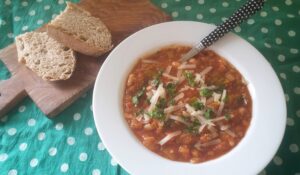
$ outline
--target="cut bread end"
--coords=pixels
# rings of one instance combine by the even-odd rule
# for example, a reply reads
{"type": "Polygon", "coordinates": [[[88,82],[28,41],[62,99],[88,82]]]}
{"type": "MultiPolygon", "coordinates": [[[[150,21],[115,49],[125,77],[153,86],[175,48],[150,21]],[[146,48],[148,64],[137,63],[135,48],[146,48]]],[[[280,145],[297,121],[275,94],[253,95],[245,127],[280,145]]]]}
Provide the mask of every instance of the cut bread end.
{"type": "Polygon", "coordinates": [[[48,36],[47,32],[29,32],[23,34],[16,37],[16,43],[18,54],[18,61],[26,65],[30,69],[43,79],[49,81],[65,80],[70,78],[75,68],[76,60],[74,51],[71,49],[62,45],[52,38],[48,36]]]}
{"type": "Polygon", "coordinates": [[[65,10],[47,25],[47,31],[49,35],[58,41],[76,51],[82,53],[86,55],[95,56],[99,56],[112,49],[112,40],[111,33],[103,22],[98,18],[94,17],[87,11],[81,8],[77,5],[69,2],[67,2],[67,6],[65,10]]]}

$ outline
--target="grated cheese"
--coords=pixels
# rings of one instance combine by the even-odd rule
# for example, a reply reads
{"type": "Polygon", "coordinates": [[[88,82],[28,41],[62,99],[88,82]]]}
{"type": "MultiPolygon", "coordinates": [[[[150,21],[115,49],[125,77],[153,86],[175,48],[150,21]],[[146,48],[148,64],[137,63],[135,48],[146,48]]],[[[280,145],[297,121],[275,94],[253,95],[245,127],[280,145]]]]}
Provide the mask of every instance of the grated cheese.
{"type": "Polygon", "coordinates": [[[207,147],[219,144],[220,142],[221,144],[221,138],[220,140],[219,138],[202,144],[200,144],[200,147],[207,147]]]}
{"type": "Polygon", "coordinates": [[[151,103],[148,109],[148,111],[152,111],[153,110],[155,106],[158,101],[159,97],[163,97],[164,98],[166,93],[164,87],[163,89],[163,84],[161,83],[158,87],[156,91],[154,92],[152,98],[151,96],[150,103],[151,103]]]}
{"type": "Polygon", "coordinates": [[[142,63],[151,64],[159,64],[159,62],[157,61],[152,60],[142,59],[142,63]]]}
{"type": "Polygon", "coordinates": [[[188,90],[190,87],[186,85],[184,87],[179,90],[179,92],[182,92],[188,90]]]}
{"type": "Polygon", "coordinates": [[[205,82],[203,75],[202,77],[201,74],[197,73],[195,75],[195,81],[196,83],[200,83],[204,84],[205,82]]]}
{"type": "Polygon", "coordinates": [[[216,102],[220,102],[219,99],[220,101],[221,95],[221,94],[213,92],[212,97],[213,95],[213,101],[216,102]]]}
{"type": "Polygon", "coordinates": [[[178,78],[168,74],[164,73],[163,72],[163,76],[172,80],[176,81],[180,80],[178,78]]]}
{"type": "Polygon", "coordinates": [[[225,132],[229,135],[233,137],[236,137],[236,134],[232,131],[228,129],[226,129],[225,132]]]}
{"type": "Polygon", "coordinates": [[[207,100],[206,97],[202,97],[199,99],[201,100],[199,101],[205,105],[207,100]]]}
{"type": "Polygon", "coordinates": [[[182,70],[178,70],[177,73],[177,78],[180,78],[182,75],[182,70]]]}
{"type": "Polygon", "coordinates": [[[220,128],[221,131],[223,131],[227,130],[230,126],[228,125],[221,125],[220,128]]]}
{"type": "Polygon", "coordinates": [[[203,78],[206,74],[212,70],[212,67],[210,66],[208,67],[206,67],[202,72],[201,70],[200,74],[203,78]]]}
{"type": "Polygon", "coordinates": [[[192,69],[196,68],[196,65],[192,64],[184,64],[186,65],[181,65],[177,68],[180,69],[192,69]]]}
{"type": "Polygon", "coordinates": [[[225,120],[226,119],[225,116],[221,116],[223,117],[218,117],[211,120],[213,122],[222,121],[220,120],[225,120]]]}
{"type": "Polygon", "coordinates": [[[182,91],[181,93],[174,97],[174,99],[176,102],[184,97],[184,93],[182,91]]]}
{"type": "Polygon", "coordinates": [[[176,131],[168,134],[162,139],[158,142],[161,146],[168,142],[169,141],[173,138],[181,134],[181,131],[176,131]]]}
{"type": "Polygon", "coordinates": [[[170,74],[172,67],[171,65],[167,67],[164,73],[169,74],[170,74]]]}
{"type": "Polygon", "coordinates": [[[222,112],[225,104],[224,101],[226,97],[226,89],[224,89],[222,93],[222,96],[219,108],[217,112],[217,115],[221,115],[222,112]]]}
{"type": "Polygon", "coordinates": [[[187,122],[181,117],[174,115],[170,115],[169,118],[173,120],[177,121],[184,124],[188,126],[191,126],[191,123],[187,122]]]}
{"type": "Polygon", "coordinates": [[[164,109],[164,113],[170,113],[178,110],[183,107],[185,106],[183,105],[185,104],[181,103],[175,106],[170,106],[164,109]]]}

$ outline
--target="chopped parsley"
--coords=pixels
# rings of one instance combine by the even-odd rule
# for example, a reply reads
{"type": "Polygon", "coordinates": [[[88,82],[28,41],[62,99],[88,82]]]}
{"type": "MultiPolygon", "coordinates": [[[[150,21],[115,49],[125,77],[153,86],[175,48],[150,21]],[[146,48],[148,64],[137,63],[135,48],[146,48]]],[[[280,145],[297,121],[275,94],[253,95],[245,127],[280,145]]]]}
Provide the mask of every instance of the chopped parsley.
{"type": "Polygon", "coordinates": [[[194,109],[195,107],[195,110],[202,110],[204,107],[203,103],[202,103],[197,99],[193,100],[190,104],[194,109]]]}
{"type": "Polygon", "coordinates": [[[145,91],[145,87],[142,87],[132,98],[132,102],[136,107],[138,105],[139,101],[140,98],[144,95],[145,91]]]}
{"type": "Polygon", "coordinates": [[[174,83],[168,83],[166,86],[166,90],[168,94],[170,97],[174,97],[175,95],[176,88],[176,84],[174,83]]]}
{"type": "Polygon", "coordinates": [[[155,105],[159,108],[165,108],[166,106],[166,99],[164,98],[160,98],[157,104],[155,105]]]}
{"type": "Polygon", "coordinates": [[[200,96],[206,97],[210,97],[211,96],[213,92],[210,90],[206,88],[204,88],[200,90],[200,96]]]}
{"type": "Polygon", "coordinates": [[[151,82],[152,85],[156,87],[159,85],[161,77],[163,73],[163,72],[164,71],[160,70],[153,76],[153,80],[151,82]]]}
{"type": "Polygon", "coordinates": [[[165,116],[166,117],[164,113],[164,109],[160,108],[159,108],[156,106],[151,112],[147,112],[147,115],[152,118],[160,120],[165,120],[165,116]]]}
{"type": "Polygon", "coordinates": [[[215,92],[220,93],[222,93],[225,88],[225,85],[223,84],[219,86],[215,89],[215,92]]]}
{"type": "Polygon", "coordinates": [[[194,120],[196,121],[193,121],[191,125],[186,128],[186,131],[193,134],[198,134],[198,131],[201,124],[200,124],[198,120],[194,120]]]}
{"type": "Polygon", "coordinates": [[[172,97],[169,101],[170,106],[171,105],[174,105],[175,103],[174,97],[173,99],[172,97]]]}
{"type": "Polygon", "coordinates": [[[223,98],[223,102],[227,102],[228,100],[228,94],[226,94],[224,100],[223,98]]]}
{"type": "Polygon", "coordinates": [[[206,119],[210,119],[212,114],[212,110],[209,108],[208,107],[205,111],[204,115],[206,119]]]}
{"type": "Polygon", "coordinates": [[[226,120],[230,120],[231,119],[231,115],[229,114],[225,114],[225,118],[226,120]]]}
{"type": "Polygon", "coordinates": [[[164,109],[166,106],[166,99],[164,98],[160,98],[155,107],[152,111],[146,113],[148,116],[154,119],[163,120],[161,121],[165,120],[166,117],[164,113],[164,109]]]}
{"type": "Polygon", "coordinates": [[[184,76],[190,86],[194,87],[195,85],[195,77],[192,72],[185,71],[184,74],[184,76]]]}
{"type": "Polygon", "coordinates": [[[170,100],[169,99],[169,104],[174,105],[175,103],[174,99],[176,90],[176,84],[174,83],[168,83],[166,86],[166,90],[170,100]]]}

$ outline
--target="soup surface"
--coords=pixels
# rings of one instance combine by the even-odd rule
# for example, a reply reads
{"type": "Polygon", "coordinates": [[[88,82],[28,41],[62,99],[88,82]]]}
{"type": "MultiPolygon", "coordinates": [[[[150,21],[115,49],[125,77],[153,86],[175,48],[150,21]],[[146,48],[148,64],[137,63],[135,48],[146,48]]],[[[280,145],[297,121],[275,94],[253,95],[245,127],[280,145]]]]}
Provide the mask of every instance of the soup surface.
{"type": "Polygon", "coordinates": [[[177,45],[163,48],[156,52],[141,58],[132,69],[127,78],[123,100],[123,108],[125,118],[129,126],[142,144],[152,151],[164,157],[172,160],[195,163],[202,162],[213,159],[225,154],[238,144],[245,134],[250,123],[252,112],[252,101],[246,84],[242,76],[234,67],[221,57],[211,50],[205,50],[192,58],[186,62],[180,62],[181,55],[187,52],[191,47],[177,45]]]}

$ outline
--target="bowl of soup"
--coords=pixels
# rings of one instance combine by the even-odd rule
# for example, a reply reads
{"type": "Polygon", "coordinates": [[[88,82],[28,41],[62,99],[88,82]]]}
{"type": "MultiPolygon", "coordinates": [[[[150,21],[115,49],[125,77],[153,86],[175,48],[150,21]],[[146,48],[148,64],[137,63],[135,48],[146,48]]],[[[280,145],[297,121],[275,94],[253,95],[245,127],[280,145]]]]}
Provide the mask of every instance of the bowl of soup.
{"type": "Polygon", "coordinates": [[[96,126],[99,134],[105,146],[109,152],[120,165],[131,174],[170,174],[174,175],[187,174],[258,174],[274,156],[281,142],[284,133],[286,118],[286,109],[283,91],[275,72],[263,56],[252,46],[244,40],[233,34],[229,34],[210,47],[202,51],[187,61],[181,61],[181,56],[189,51],[194,44],[213,30],[215,26],[197,22],[186,22],[181,21],[163,23],[146,28],[130,36],[118,45],[110,54],[105,61],[100,70],[95,84],[93,98],[93,109],[96,126]]]}

